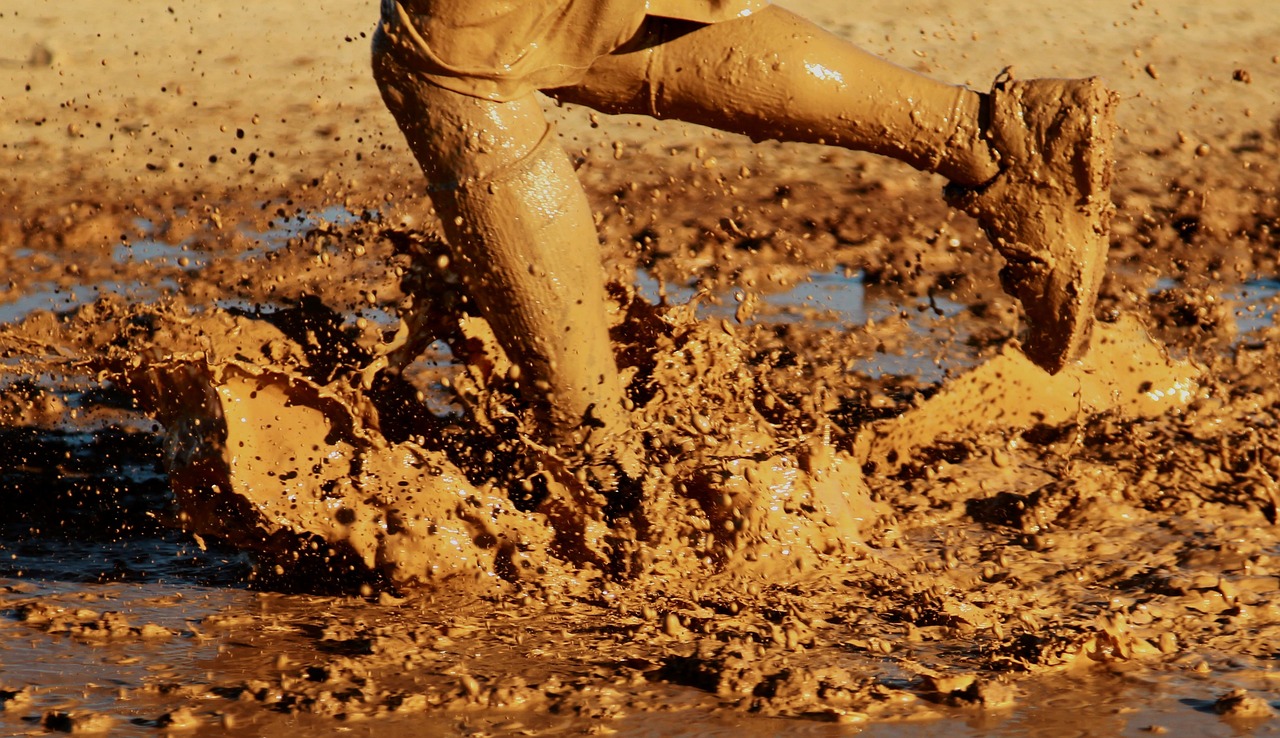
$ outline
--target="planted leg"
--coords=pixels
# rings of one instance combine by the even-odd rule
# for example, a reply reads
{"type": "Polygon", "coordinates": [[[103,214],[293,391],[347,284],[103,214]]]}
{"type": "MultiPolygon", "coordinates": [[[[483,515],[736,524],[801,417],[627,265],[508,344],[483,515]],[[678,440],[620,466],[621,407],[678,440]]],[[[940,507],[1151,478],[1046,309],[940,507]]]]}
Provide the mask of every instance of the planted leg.
{"type": "Polygon", "coordinates": [[[374,69],[382,94],[428,179],[431,197],[469,291],[507,353],[522,370],[520,384],[527,398],[538,408],[550,444],[575,441],[584,423],[594,427],[619,425],[622,413],[622,387],[609,341],[599,244],[588,203],[568,157],[555,141],[538,103],[531,94],[510,102],[494,102],[451,92],[424,81],[400,65],[375,41],[374,69]]]}

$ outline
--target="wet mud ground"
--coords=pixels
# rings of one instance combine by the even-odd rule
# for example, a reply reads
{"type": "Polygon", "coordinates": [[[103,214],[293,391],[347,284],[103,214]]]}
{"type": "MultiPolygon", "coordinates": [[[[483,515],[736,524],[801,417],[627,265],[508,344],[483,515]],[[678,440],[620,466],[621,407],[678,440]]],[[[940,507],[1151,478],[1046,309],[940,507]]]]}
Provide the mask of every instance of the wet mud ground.
{"type": "MultiPolygon", "coordinates": [[[[631,395],[655,431],[646,437],[654,487],[671,491],[670,530],[648,532],[645,564],[603,574],[553,537],[523,554],[533,569],[472,568],[505,576],[409,582],[393,567],[291,529],[267,546],[209,520],[171,478],[204,404],[159,407],[138,377],[209,364],[348,387],[410,311],[407,292],[433,296],[414,316],[441,338],[393,378],[354,392],[375,406],[380,434],[456,465],[469,488],[509,499],[511,520],[533,518],[507,432],[478,426],[499,407],[521,412],[508,383],[467,370],[446,346],[476,348],[450,318],[467,311],[407,169],[342,171],[330,146],[293,160],[296,176],[239,174],[228,187],[105,178],[81,160],[77,187],[49,188],[47,168],[13,164],[0,225],[0,387],[0,734],[259,735],[281,730],[354,735],[1269,735],[1280,725],[1280,584],[1277,326],[1280,124],[1260,114],[1154,134],[1144,110],[1122,137],[1111,265],[1098,309],[1101,361],[1077,369],[1078,392],[1048,383],[1015,362],[1019,315],[998,287],[998,260],[969,221],[941,205],[937,182],[873,157],[628,124],[596,131],[585,115],[562,128],[597,212],[616,301],[619,353],[638,379],[631,395]],[[765,520],[759,540],[721,533],[738,473],[725,452],[746,437],[816,480],[828,472],[856,500],[856,524],[819,543],[807,511],[794,512],[798,539],[765,520]]],[[[386,165],[383,138],[353,146],[386,165]]]]}

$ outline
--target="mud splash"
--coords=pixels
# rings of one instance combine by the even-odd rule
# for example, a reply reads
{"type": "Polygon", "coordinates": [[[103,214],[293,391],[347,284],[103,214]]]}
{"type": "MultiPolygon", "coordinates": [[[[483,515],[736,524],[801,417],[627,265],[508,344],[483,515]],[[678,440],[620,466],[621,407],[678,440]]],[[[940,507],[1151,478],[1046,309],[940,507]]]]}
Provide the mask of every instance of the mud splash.
{"type": "MultiPolygon", "coordinates": [[[[749,322],[757,296],[747,293],[734,319],[697,316],[697,304],[655,304],[615,284],[612,331],[628,381],[629,447],[643,449],[642,473],[602,500],[573,462],[536,442],[537,412],[520,399],[520,377],[483,320],[469,313],[470,300],[439,241],[382,226],[368,215],[338,231],[327,225],[301,239],[363,255],[379,240],[400,273],[398,292],[385,295],[390,321],[354,323],[305,292],[287,307],[192,312],[179,302],[151,309],[104,300],[79,310],[67,325],[51,325],[42,315],[27,321],[28,331],[58,345],[113,323],[125,329],[98,337],[110,350],[92,363],[100,379],[113,380],[165,428],[166,474],[174,489],[182,527],[256,552],[266,576],[320,579],[338,586],[393,587],[427,583],[488,589],[513,584],[552,588],[576,570],[643,581],[720,573],[763,578],[788,577],[860,551],[888,508],[871,503],[862,468],[890,473],[939,443],[943,434],[962,437],[1080,421],[1106,413],[1122,418],[1150,417],[1183,407],[1197,394],[1196,371],[1183,362],[1171,362],[1132,318],[1099,327],[1088,356],[1051,378],[1011,347],[944,385],[938,395],[890,420],[855,428],[837,428],[824,395],[797,398],[774,388],[774,380],[796,357],[768,349],[766,325],[749,322]],[[457,360],[434,387],[415,386],[405,374],[438,338],[457,360]],[[431,408],[450,402],[468,409],[461,417],[439,416],[431,408]]],[[[852,380],[816,366],[807,368],[833,394],[852,380]]],[[[289,260],[293,247],[272,257],[289,260]]]]}
{"type": "MultiPolygon", "coordinates": [[[[768,296],[745,295],[736,320],[723,310],[652,301],[616,287],[614,320],[648,472],[634,498],[604,501],[605,519],[574,518],[569,503],[586,489],[565,462],[531,440],[534,419],[496,342],[457,296],[456,277],[438,260],[439,243],[370,218],[314,227],[280,249],[250,257],[272,274],[297,274],[322,251],[337,263],[358,253],[393,265],[377,288],[384,317],[355,319],[286,283],[258,308],[197,309],[181,299],[144,306],[109,297],[59,315],[38,312],[6,328],[4,342],[24,364],[116,383],[116,395],[89,401],[34,384],[6,417],[11,424],[107,422],[151,410],[162,425],[134,424],[175,494],[169,520],[216,556],[228,542],[255,552],[257,586],[363,591],[370,599],[280,598],[275,616],[229,605],[236,628],[288,632],[285,662],[219,666],[213,679],[172,691],[67,703],[54,684],[4,684],[14,714],[71,727],[130,704],[138,720],[249,727],[280,710],[303,722],[377,717],[373,731],[450,714],[495,725],[555,727],[532,714],[575,714],[564,727],[598,724],[624,730],[652,710],[725,706],[759,716],[800,717],[851,724],[979,714],[999,723],[1060,678],[1092,680],[1100,667],[1131,689],[1180,689],[1233,721],[1258,720],[1278,616],[1269,603],[1278,586],[1265,521],[1276,515],[1266,459],[1249,451],[1274,442],[1265,423],[1241,424],[1241,402],[1266,418],[1277,404],[1250,368],[1272,361],[1268,326],[1237,342],[1234,352],[1173,361],[1131,317],[1098,325],[1090,354],[1051,379],[1006,342],[975,348],[975,367],[932,387],[858,371],[902,325],[889,318],[851,332],[834,323],[771,315],[768,296]],[[599,678],[584,666],[603,648],[617,657],[599,678]],[[404,303],[405,287],[441,298],[430,304],[404,303]],[[400,321],[422,328],[412,346],[400,321]],[[31,359],[35,345],[62,363],[31,359]],[[1221,619],[1250,625],[1222,631],[1221,619]]],[[[75,642],[202,644],[219,617],[189,627],[142,607],[123,617],[14,583],[7,627],[75,642]]],[[[965,336],[993,335],[1004,314],[960,312],[936,319],[966,323],[965,336]]],[[[1166,338],[1199,328],[1150,318],[1166,338]]],[[[215,260],[200,277],[222,275],[215,260]]]]}
{"type": "MultiPolygon", "coordinates": [[[[660,308],[620,289],[618,335],[628,336],[633,424],[646,452],[644,478],[612,500],[582,502],[594,493],[568,461],[533,440],[536,420],[518,397],[518,377],[480,318],[414,313],[412,323],[453,341],[453,354],[468,356],[441,385],[472,413],[453,420],[433,415],[424,394],[387,369],[390,360],[413,362],[402,341],[362,351],[356,343],[333,338],[304,347],[275,325],[320,325],[336,316],[322,309],[294,308],[259,317],[224,312],[184,317],[142,310],[150,327],[145,340],[111,340],[117,349],[98,366],[133,393],[140,406],[166,428],[166,461],[185,527],[257,551],[279,575],[317,574],[307,560],[321,561],[328,578],[400,586],[419,582],[492,587],[498,580],[553,587],[559,570],[584,566],[601,574],[679,577],[694,571],[776,576],[814,566],[817,560],[861,544],[861,531],[877,517],[853,455],[835,448],[829,422],[784,407],[755,381],[762,370],[748,363],[753,350],[726,321],[696,319],[693,306],[660,308]],[[202,349],[175,352],[174,342],[202,349]],[[595,508],[604,509],[607,519],[591,519],[595,508]]],[[[408,336],[408,321],[386,335],[408,336]]],[[[456,277],[438,272],[432,279],[452,283],[456,277]]]]}
{"type": "Polygon", "coordinates": [[[1052,376],[1031,362],[1018,348],[1009,347],[977,368],[945,384],[940,391],[917,408],[889,420],[871,424],[860,436],[864,460],[894,470],[924,449],[934,446],[949,436],[956,438],[1044,426],[1076,425],[1098,414],[1109,414],[1121,419],[1155,418],[1165,413],[1182,411],[1200,392],[1201,371],[1188,362],[1171,360],[1166,350],[1147,335],[1146,329],[1133,316],[1124,316],[1114,324],[1098,326],[1082,357],[1052,376]]]}

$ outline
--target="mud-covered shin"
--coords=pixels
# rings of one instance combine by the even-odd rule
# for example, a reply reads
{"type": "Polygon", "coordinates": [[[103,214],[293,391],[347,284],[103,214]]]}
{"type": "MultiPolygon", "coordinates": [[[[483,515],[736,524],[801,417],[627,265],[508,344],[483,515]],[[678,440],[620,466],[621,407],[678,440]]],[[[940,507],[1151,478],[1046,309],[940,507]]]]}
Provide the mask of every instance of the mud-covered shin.
{"type": "Polygon", "coordinates": [[[431,198],[470,293],[507,354],[521,369],[519,381],[524,396],[536,407],[548,444],[581,442],[584,426],[612,428],[621,425],[622,385],[610,343],[599,242],[588,202],[569,159],[539,114],[540,131],[513,130],[511,150],[527,149],[496,167],[479,171],[456,171],[454,180],[441,182],[437,144],[419,130],[423,116],[447,114],[441,106],[490,105],[406,77],[411,73],[386,56],[374,40],[374,69],[385,100],[432,184],[431,198]]]}

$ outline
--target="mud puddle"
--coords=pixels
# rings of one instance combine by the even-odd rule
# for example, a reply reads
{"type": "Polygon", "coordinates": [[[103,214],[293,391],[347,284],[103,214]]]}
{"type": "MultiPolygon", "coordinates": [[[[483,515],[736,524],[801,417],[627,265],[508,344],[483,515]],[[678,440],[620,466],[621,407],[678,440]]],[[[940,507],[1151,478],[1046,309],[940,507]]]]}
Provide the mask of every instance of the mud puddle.
{"type": "Polygon", "coordinates": [[[939,382],[947,372],[959,372],[974,365],[978,359],[970,344],[969,322],[954,320],[966,307],[946,297],[932,295],[903,301],[880,293],[869,295],[864,272],[841,268],[834,271],[806,275],[792,288],[762,295],[739,289],[728,293],[700,292],[688,285],[668,285],[643,272],[636,274],[637,289],[642,296],[654,300],[664,297],[674,303],[684,303],[699,299],[699,316],[729,319],[740,314],[746,301],[755,323],[778,324],[801,323],[811,328],[827,328],[844,331],[864,329],[868,323],[902,322],[905,340],[892,351],[876,352],[871,356],[848,362],[847,368],[871,377],[910,376],[929,384],[939,382]]]}
{"type": "Polygon", "coordinates": [[[277,594],[186,584],[110,584],[89,586],[53,579],[0,579],[0,657],[7,679],[0,716],[9,734],[106,733],[113,735],[261,735],[264,730],[302,730],[328,735],[573,735],[600,733],[627,735],[981,736],[1170,735],[1220,736],[1276,734],[1265,697],[1275,692],[1276,674],[1254,663],[1209,658],[1155,671],[1131,664],[1102,662],[996,688],[981,676],[928,677],[922,690],[919,663],[886,664],[886,657],[843,660],[880,671],[876,689],[891,697],[873,713],[822,709],[785,716],[753,715],[672,677],[692,659],[659,655],[680,648],[678,636],[644,656],[631,645],[621,659],[601,651],[601,624],[588,625],[568,603],[488,602],[483,616],[475,603],[386,598],[381,602],[277,594]]]}
{"type": "Polygon", "coordinates": [[[1280,331],[1274,325],[1276,135],[1250,137],[1250,149],[1219,148],[1250,163],[1198,157],[1214,198],[1187,195],[1186,181],[1120,186],[1113,265],[1105,283],[1093,356],[1051,381],[1018,361],[1019,315],[998,287],[998,262],[970,226],[938,205],[936,191],[904,182],[901,172],[822,179],[786,150],[737,166],[732,143],[708,144],[725,166],[711,175],[633,166],[625,184],[611,163],[580,170],[600,213],[621,362],[634,380],[632,394],[647,465],[640,506],[615,506],[608,521],[575,518],[569,505],[547,516],[545,501],[573,491],[557,461],[530,444],[513,378],[471,314],[427,218],[403,219],[414,204],[381,197],[367,209],[255,199],[240,209],[134,201],[138,213],[117,207],[68,206],[6,224],[8,281],[0,337],[0,733],[391,734],[1264,735],[1274,732],[1280,642],[1280,331]],[[318,492],[278,453],[307,437],[333,451],[318,492]],[[226,464],[229,437],[273,452],[226,464]],[[530,458],[570,492],[535,486],[530,458]],[[401,320],[420,330],[405,344],[401,320]]]}
{"type": "MultiPolygon", "coordinates": [[[[535,557],[547,569],[481,592],[423,591],[383,578],[302,570],[255,547],[259,564],[183,515],[171,492],[173,432],[144,416],[145,402],[96,376],[102,346],[168,366],[219,366],[243,380],[299,373],[314,393],[336,385],[296,358],[309,355],[306,333],[289,329],[291,315],[355,352],[377,346],[404,313],[396,283],[415,274],[396,252],[400,232],[372,218],[316,224],[265,250],[259,245],[183,265],[158,246],[150,258],[112,262],[145,282],[181,269],[179,297],[155,301],[101,299],[57,313],[35,311],[10,322],[5,340],[13,361],[4,446],[17,463],[3,474],[8,508],[1,557],[0,722],[12,733],[84,732],[258,735],[279,729],[362,735],[422,734],[879,735],[1265,734],[1274,731],[1280,549],[1274,534],[1278,396],[1258,368],[1274,366],[1269,281],[1256,280],[1211,297],[1176,284],[1158,284],[1146,323],[1177,351],[1200,363],[1161,384],[1159,347],[1140,365],[1139,330],[1118,317],[1098,329],[1106,362],[1073,370],[1076,385],[1101,377],[1102,387],[1054,411],[1016,393],[1041,382],[1018,363],[1006,314],[961,295],[912,297],[867,282],[863,272],[820,270],[797,287],[766,293],[665,288],[669,308],[656,307],[658,286],[644,280],[624,322],[669,352],[634,363],[642,372],[675,361],[694,392],[665,400],[721,430],[672,425],[670,460],[685,454],[719,470],[717,478],[670,475],[667,484],[740,493],[745,474],[723,458],[734,433],[772,428],[812,474],[818,455],[858,460],[856,477],[873,512],[846,544],[804,555],[802,567],[738,567],[734,545],[772,561],[759,540],[710,536],[706,522],[728,517],[704,501],[680,509],[695,524],[656,541],[675,557],[620,580],[535,557]],[[316,304],[305,302],[336,264],[357,265],[356,253],[381,260],[316,304]],[[216,360],[192,358],[218,330],[246,337],[216,360]],[[360,591],[366,596],[282,594],[298,588],[360,591]],[[1121,395],[1153,403],[1149,411],[1126,411],[1121,395]],[[1206,329],[1225,341],[1199,346],[1206,329]]],[[[403,372],[447,438],[485,398],[511,402],[503,387],[476,386],[443,337],[403,372]]],[[[464,483],[509,505],[500,476],[486,472],[464,483]]],[[[418,452],[465,466],[456,450],[428,444],[418,452]]],[[[316,407],[308,395],[293,395],[278,408],[316,407]]],[[[222,375],[213,386],[248,398],[222,375]]]]}

